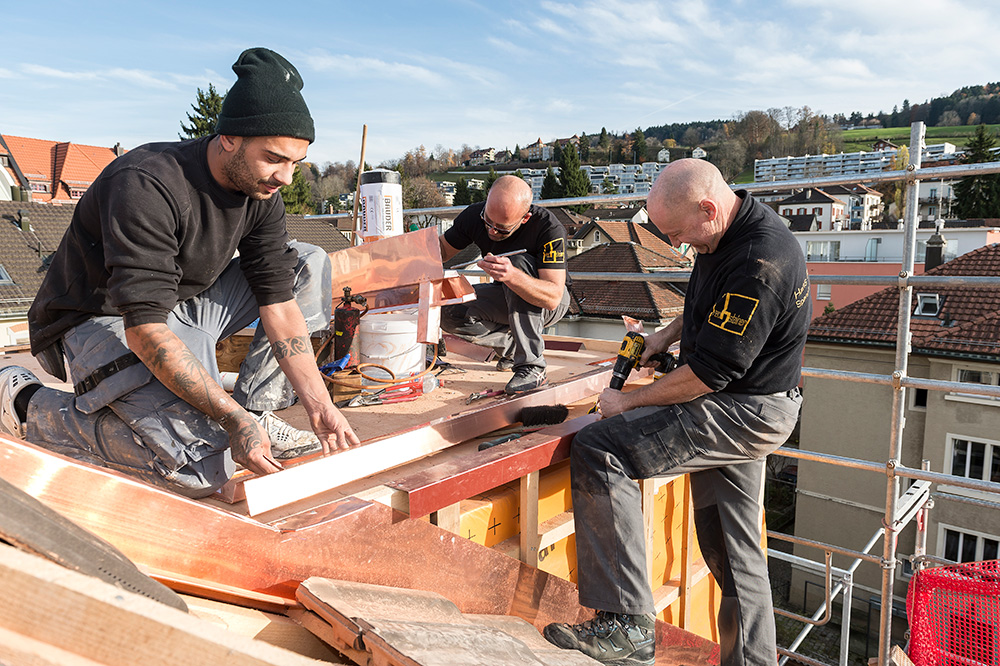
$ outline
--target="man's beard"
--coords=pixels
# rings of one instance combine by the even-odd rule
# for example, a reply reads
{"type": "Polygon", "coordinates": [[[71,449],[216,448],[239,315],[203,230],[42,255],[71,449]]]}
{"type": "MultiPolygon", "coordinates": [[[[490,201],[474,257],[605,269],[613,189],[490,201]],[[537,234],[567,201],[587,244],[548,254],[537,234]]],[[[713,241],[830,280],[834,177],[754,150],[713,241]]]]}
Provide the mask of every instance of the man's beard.
{"type": "Polygon", "coordinates": [[[246,140],[245,138],[230,159],[222,165],[222,172],[231,184],[233,188],[256,200],[266,200],[272,197],[272,193],[261,191],[259,185],[268,181],[255,178],[245,158],[245,150],[246,140]]]}

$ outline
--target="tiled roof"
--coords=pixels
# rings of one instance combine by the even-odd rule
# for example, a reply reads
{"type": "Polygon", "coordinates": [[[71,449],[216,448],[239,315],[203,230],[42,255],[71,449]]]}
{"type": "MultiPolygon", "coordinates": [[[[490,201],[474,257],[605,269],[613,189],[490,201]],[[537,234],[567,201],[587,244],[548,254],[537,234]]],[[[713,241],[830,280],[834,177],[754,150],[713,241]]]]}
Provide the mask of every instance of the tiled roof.
{"type": "Polygon", "coordinates": [[[595,220],[631,220],[644,206],[621,208],[593,208],[589,209],[583,213],[584,216],[595,220]]]}
{"type": "Polygon", "coordinates": [[[789,227],[792,232],[806,231],[816,231],[816,215],[813,213],[799,215],[791,214],[783,215],[789,222],[789,227]]]}
{"type": "MultiPolygon", "coordinates": [[[[934,316],[914,315],[911,320],[912,344],[913,352],[930,355],[959,356],[996,361],[1000,360],[1000,288],[956,285],[944,287],[914,286],[910,312],[915,312],[920,294],[936,294],[940,302],[939,313],[934,316]]],[[[890,346],[895,344],[899,295],[898,288],[887,288],[814,320],[810,328],[809,341],[867,345],[890,346]]],[[[925,276],[1000,276],[1000,245],[992,243],[925,272],[925,276]]]]}
{"type": "MultiPolygon", "coordinates": [[[[25,314],[41,283],[47,266],[45,258],[56,250],[72,218],[74,208],[34,202],[16,202],[0,201],[0,263],[11,279],[10,283],[0,280],[0,314],[17,315],[25,314]],[[21,211],[27,211],[29,223],[27,229],[23,229],[21,211]]],[[[341,233],[325,222],[306,220],[300,215],[287,215],[288,232],[292,238],[317,245],[330,252],[348,247],[349,243],[341,233]]]]}
{"type": "MultiPolygon", "coordinates": [[[[2,136],[10,151],[11,156],[27,179],[47,183],[49,192],[32,192],[32,200],[36,202],[75,203],[77,199],[71,196],[71,189],[86,189],[116,156],[115,149],[71,143],[4,135],[2,136]]],[[[17,181],[13,168],[8,167],[12,177],[17,181]]]]}
{"type": "Polygon", "coordinates": [[[810,188],[792,195],[778,203],[782,204],[805,203],[815,203],[819,204],[826,203],[839,203],[843,204],[844,202],[818,188],[810,188]]]}
{"type": "MultiPolygon", "coordinates": [[[[579,315],[616,318],[627,315],[646,321],[660,321],[672,319],[683,311],[684,282],[636,282],[574,279],[570,287],[572,298],[570,312],[579,315]]],[[[568,260],[568,267],[571,272],[660,272],[666,270],[688,270],[691,264],[675,252],[669,257],[631,242],[618,243],[614,242],[596,246],[568,260]]]]}

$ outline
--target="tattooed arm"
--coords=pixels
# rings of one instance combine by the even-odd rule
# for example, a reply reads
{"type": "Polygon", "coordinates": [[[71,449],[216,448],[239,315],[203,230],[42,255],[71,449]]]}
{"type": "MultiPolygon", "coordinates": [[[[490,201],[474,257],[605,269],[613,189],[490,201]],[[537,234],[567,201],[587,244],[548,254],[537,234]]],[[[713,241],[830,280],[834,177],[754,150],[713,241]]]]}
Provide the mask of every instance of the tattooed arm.
{"type": "Polygon", "coordinates": [[[336,449],[345,449],[360,443],[344,416],[334,407],[329,393],[316,365],[306,325],[297,303],[294,300],[260,307],[260,319],[282,370],[291,383],[297,396],[309,415],[311,426],[327,453],[336,449]]]}
{"type": "Polygon", "coordinates": [[[219,424],[228,433],[233,459],[256,474],[265,474],[277,471],[283,467],[271,457],[270,442],[266,430],[215,381],[182,341],[164,324],[142,324],[126,329],[125,334],[129,347],[161,382],[176,395],[204,413],[219,424]]]}

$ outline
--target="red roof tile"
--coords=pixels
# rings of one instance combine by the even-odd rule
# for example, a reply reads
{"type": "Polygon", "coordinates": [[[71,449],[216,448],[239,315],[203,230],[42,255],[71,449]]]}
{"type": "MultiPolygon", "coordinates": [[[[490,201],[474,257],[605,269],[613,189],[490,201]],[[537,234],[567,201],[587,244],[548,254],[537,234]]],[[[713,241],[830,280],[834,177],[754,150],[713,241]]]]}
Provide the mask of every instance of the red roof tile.
{"type": "MultiPolygon", "coordinates": [[[[86,189],[116,156],[114,148],[109,148],[4,135],[2,136],[10,151],[11,156],[27,179],[47,184],[49,192],[33,191],[32,200],[36,202],[75,203],[76,199],[70,195],[73,189],[86,189]]],[[[17,180],[13,167],[7,167],[13,178],[17,180]]]]}
{"type": "MultiPolygon", "coordinates": [[[[1000,288],[957,285],[944,287],[914,286],[910,312],[915,312],[920,294],[937,294],[940,304],[938,314],[931,316],[913,315],[911,319],[912,345],[915,354],[975,356],[989,360],[1000,360],[1000,288]]],[[[895,345],[900,293],[897,288],[887,288],[814,320],[810,328],[809,340],[813,341],[855,344],[895,345]]],[[[926,272],[926,276],[1000,276],[1000,245],[992,244],[975,250],[926,272]]]]}

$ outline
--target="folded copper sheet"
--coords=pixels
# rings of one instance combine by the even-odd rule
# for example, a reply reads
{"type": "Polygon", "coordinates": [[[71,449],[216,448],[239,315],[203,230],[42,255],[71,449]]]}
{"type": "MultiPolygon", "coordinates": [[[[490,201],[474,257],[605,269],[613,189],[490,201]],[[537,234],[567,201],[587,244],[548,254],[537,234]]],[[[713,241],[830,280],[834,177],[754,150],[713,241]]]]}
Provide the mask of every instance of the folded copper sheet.
{"type": "Polygon", "coordinates": [[[288,520],[280,528],[167,492],[119,474],[69,460],[22,441],[0,435],[0,476],[75,522],[107,540],[139,565],[187,578],[218,583],[229,591],[242,590],[293,599],[300,581],[316,576],[435,592],[451,600],[463,612],[517,615],[540,627],[551,621],[580,621],[590,614],[579,606],[574,585],[419,520],[395,520],[390,508],[353,499],[312,508],[302,513],[293,528],[288,520]]]}
{"type": "Polygon", "coordinates": [[[423,229],[340,250],[329,255],[332,264],[334,293],[335,298],[339,296],[343,287],[349,286],[354,293],[367,293],[379,290],[434,280],[440,280],[444,278],[437,228],[429,227],[423,229]]]}

